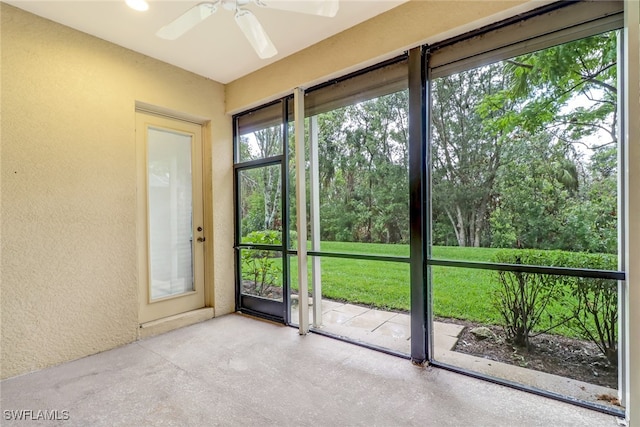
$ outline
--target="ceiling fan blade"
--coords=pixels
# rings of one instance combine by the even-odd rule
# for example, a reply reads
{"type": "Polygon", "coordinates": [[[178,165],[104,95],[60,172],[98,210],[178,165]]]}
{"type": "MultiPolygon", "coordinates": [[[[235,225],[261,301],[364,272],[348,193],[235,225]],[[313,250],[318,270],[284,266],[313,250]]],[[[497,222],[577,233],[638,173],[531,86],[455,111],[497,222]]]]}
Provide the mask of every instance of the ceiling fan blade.
{"type": "Polygon", "coordinates": [[[239,9],[236,11],[235,18],[236,22],[256,52],[260,58],[265,59],[269,58],[277,54],[277,51],[264,29],[254,14],[247,10],[239,9]]]}
{"type": "Polygon", "coordinates": [[[201,3],[193,7],[179,17],[156,32],[156,35],[161,38],[170,40],[174,40],[181,36],[189,30],[216,12],[218,5],[221,2],[217,1],[215,2],[207,2],[201,3]]]}
{"type": "Polygon", "coordinates": [[[259,0],[259,2],[271,8],[276,9],[302,13],[330,17],[334,17],[337,13],[339,9],[339,0],[300,0],[296,1],[288,0],[259,0]]]}

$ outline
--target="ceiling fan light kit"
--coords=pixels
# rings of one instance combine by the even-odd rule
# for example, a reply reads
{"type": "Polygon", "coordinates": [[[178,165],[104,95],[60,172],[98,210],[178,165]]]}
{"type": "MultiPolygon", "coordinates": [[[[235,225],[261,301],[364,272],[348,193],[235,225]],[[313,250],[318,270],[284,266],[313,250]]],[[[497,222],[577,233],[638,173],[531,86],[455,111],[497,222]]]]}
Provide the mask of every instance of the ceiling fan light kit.
{"type": "Polygon", "coordinates": [[[156,35],[161,38],[169,40],[175,40],[216,12],[220,6],[225,10],[235,12],[234,18],[236,23],[259,57],[263,59],[271,58],[277,54],[277,50],[256,16],[249,10],[244,7],[251,3],[263,7],[328,17],[332,17],[336,15],[339,8],[339,0],[316,0],[294,1],[262,0],[217,0],[212,2],[204,2],[197,4],[173,21],[157,31],[156,35]]]}
{"type": "Polygon", "coordinates": [[[124,0],[127,5],[127,6],[134,10],[139,11],[145,11],[149,9],[149,6],[146,0],[124,0]]]}

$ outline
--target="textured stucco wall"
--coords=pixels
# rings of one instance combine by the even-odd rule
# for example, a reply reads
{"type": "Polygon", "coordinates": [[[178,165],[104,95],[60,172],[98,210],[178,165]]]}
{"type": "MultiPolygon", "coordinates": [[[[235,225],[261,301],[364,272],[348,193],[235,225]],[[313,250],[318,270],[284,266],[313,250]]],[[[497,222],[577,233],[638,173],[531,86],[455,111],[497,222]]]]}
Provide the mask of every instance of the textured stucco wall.
{"type": "Polygon", "coordinates": [[[136,261],[136,198],[135,103],[139,101],[210,119],[208,133],[212,147],[213,207],[214,297],[209,298],[218,315],[234,310],[232,231],[232,139],[230,118],[224,114],[224,87],[220,84],[22,11],[1,3],[2,116],[1,121],[1,356],[1,377],[5,378],[115,347],[135,340],[138,324],[138,293],[136,261]]]}
{"type": "Polygon", "coordinates": [[[289,93],[296,87],[307,87],[379,62],[419,45],[444,40],[448,38],[513,15],[549,3],[545,0],[459,0],[437,1],[412,0],[397,7],[246,76],[229,83],[226,87],[227,112],[235,113],[289,93]]]}

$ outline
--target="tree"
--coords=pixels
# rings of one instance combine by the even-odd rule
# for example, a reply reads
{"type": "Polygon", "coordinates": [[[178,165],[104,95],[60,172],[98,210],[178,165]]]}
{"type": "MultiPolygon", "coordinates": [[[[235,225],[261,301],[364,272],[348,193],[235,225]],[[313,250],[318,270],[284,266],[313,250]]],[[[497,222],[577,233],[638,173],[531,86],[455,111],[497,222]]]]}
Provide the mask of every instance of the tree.
{"type": "Polygon", "coordinates": [[[510,134],[499,126],[487,126],[486,122],[496,119],[509,108],[509,102],[505,97],[500,107],[484,111],[480,110],[483,100],[505,89],[505,80],[500,70],[500,65],[494,65],[473,69],[435,80],[432,85],[433,103],[431,116],[432,126],[432,153],[433,171],[432,179],[433,185],[432,192],[434,211],[442,217],[446,217],[452,226],[459,246],[481,246],[483,234],[486,228],[496,175],[501,163],[502,147],[510,134]]]}
{"type": "Polygon", "coordinates": [[[503,156],[508,160],[499,170],[497,183],[495,188],[497,208],[490,214],[490,221],[493,233],[491,243],[495,247],[510,247],[544,249],[564,249],[561,240],[563,221],[566,209],[576,189],[576,171],[574,165],[567,160],[566,147],[562,144],[555,144],[551,135],[543,133],[535,136],[531,135],[515,141],[506,148],[503,156]]]}
{"type": "MultiPolygon", "coordinates": [[[[270,165],[242,171],[240,177],[242,231],[244,235],[251,232],[261,230],[275,230],[280,227],[281,215],[281,201],[282,193],[281,172],[279,167],[275,165],[270,165]]],[[[251,159],[267,158],[279,154],[282,149],[282,131],[280,126],[275,126],[255,131],[251,135],[242,137],[240,146],[244,153],[242,158],[251,159]]]]}
{"type": "Polygon", "coordinates": [[[321,195],[321,231],[323,239],[330,240],[393,243],[408,241],[408,91],[401,91],[318,115],[319,135],[321,195]]]}
{"type": "MultiPolygon", "coordinates": [[[[608,32],[518,57],[505,62],[504,70],[510,85],[499,96],[518,106],[517,114],[511,114],[502,123],[507,129],[516,129],[529,140],[519,140],[535,149],[528,151],[515,147],[506,162],[498,196],[501,201],[501,210],[493,213],[492,222],[498,232],[498,238],[492,240],[495,247],[505,244],[504,238],[515,230],[516,246],[595,252],[615,252],[617,248],[616,188],[617,128],[617,79],[616,74],[617,32],[608,32]],[[531,144],[542,135],[547,135],[545,144],[531,144]],[[536,235],[536,230],[540,230],[546,235],[536,235]],[[512,224],[510,231],[507,222],[512,224]]],[[[495,98],[485,100],[484,108],[490,109],[495,98]]]]}
{"type": "Polygon", "coordinates": [[[609,32],[438,79],[432,84],[432,155],[434,242],[450,241],[451,229],[459,246],[491,245],[497,247],[553,248],[590,251],[611,250],[615,247],[616,221],[615,208],[617,123],[616,102],[616,32],[609,32]],[[448,219],[450,230],[443,224],[448,219]]]}
{"type": "Polygon", "coordinates": [[[593,151],[605,146],[614,146],[617,142],[617,32],[612,31],[520,56],[506,62],[505,71],[510,77],[509,97],[517,102],[527,101],[520,114],[519,125],[531,132],[536,132],[543,128],[553,133],[558,139],[574,144],[581,144],[593,151]],[[595,143],[586,142],[581,138],[603,132],[607,140],[595,143]]]}

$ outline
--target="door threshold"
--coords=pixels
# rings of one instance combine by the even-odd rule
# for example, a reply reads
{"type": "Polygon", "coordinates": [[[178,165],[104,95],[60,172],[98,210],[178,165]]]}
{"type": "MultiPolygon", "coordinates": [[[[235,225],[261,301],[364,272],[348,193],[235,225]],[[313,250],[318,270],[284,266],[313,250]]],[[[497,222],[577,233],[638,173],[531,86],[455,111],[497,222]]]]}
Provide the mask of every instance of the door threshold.
{"type": "Polygon", "coordinates": [[[171,316],[148,322],[140,324],[138,330],[138,339],[143,339],[197,323],[214,318],[214,310],[212,306],[203,308],[171,316]]]}

